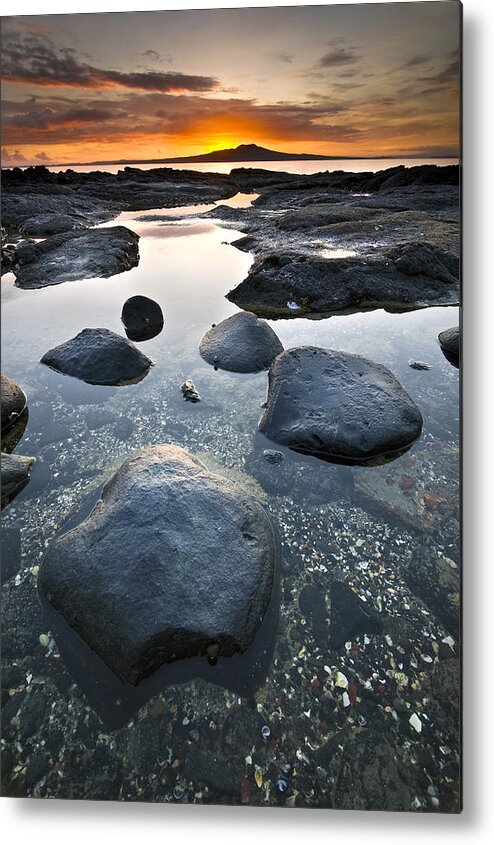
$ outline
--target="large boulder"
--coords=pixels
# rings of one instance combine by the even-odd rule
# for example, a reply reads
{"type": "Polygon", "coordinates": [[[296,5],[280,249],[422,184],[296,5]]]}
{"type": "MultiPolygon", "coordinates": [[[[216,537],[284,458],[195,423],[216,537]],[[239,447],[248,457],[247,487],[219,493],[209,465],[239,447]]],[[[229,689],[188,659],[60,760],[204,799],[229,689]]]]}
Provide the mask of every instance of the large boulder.
{"type": "Polygon", "coordinates": [[[106,228],[72,231],[54,235],[36,243],[27,241],[19,246],[15,253],[15,262],[12,269],[16,276],[16,286],[26,289],[33,289],[78,280],[97,277],[108,277],[136,266],[139,261],[138,241],[139,236],[124,226],[115,226],[106,228]]]}
{"type": "Polygon", "coordinates": [[[60,372],[83,380],[91,384],[104,385],[120,385],[137,381],[145,375],[153,361],[135,347],[132,342],[104,328],[86,328],[73,338],[50,350],[41,358],[41,362],[60,372]]]}
{"type": "Polygon", "coordinates": [[[419,410],[394,376],[386,367],[356,355],[313,347],[301,347],[288,350],[276,358],[269,371],[269,387],[267,405],[259,424],[260,431],[271,439],[296,451],[326,459],[352,463],[359,463],[388,456],[407,448],[420,434],[422,427],[422,417],[419,410]]]}
{"type": "Polygon", "coordinates": [[[208,363],[213,364],[224,370],[239,372],[258,372],[268,368],[276,356],[283,351],[283,347],[279,339],[271,327],[263,320],[257,318],[254,314],[247,312],[238,312],[207,331],[202,338],[199,344],[199,350],[201,355],[208,363]]]}
{"type": "Polygon", "coordinates": [[[10,377],[1,374],[1,428],[2,434],[10,428],[18,419],[26,407],[27,400],[24,392],[10,377]]]}
{"type": "Polygon", "coordinates": [[[129,338],[134,341],[141,341],[150,339],[160,333],[164,324],[164,319],[161,307],[157,302],[145,296],[137,295],[128,299],[124,304],[122,310],[121,319],[125,327],[126,333],[129,338]]]}
{"type": "Polygon", "coordinates": [[[276,544],[272,524],[261,506],[239,486],[211,472],[181,448],[171,445],[152,445],[131,454],[104,487],[101,498],[85,522],[52,542],[40,570],[39,584],[42,594],[118,677],[135,685],[165,663],[205,655],[214,658],[247,650],[267,609],[271,594],[276,553],[276,544]]]}

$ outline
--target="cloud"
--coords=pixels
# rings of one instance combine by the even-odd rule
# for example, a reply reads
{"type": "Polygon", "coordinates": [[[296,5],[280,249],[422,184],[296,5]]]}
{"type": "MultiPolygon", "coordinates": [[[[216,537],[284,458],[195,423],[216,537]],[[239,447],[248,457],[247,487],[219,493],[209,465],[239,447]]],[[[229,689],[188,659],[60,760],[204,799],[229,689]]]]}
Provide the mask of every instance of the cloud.
{"type": "Polygon", "coordinates": [[[2,80],[17,83],[29,83],[44,87],[71,87],[87,89],[103,89],[116,87],[140,90],[172,93],[177,92],[203,92],[215,90],[220,83],[210,76],[189,75],[173,71],[166,72],[148,71],[125,72],[99,68],[81,60],[74,48],[56,48],[47,36],[31,32],[14,35],[8,39],[4,39],[2,62],[2,80]]]}
{"type": "Polygon", "coordinates": [[[23,164],[27,163],[27,160],[23,154],[17,149],[13,152],[10,151],[6,148],[2,148],[1,159],[2,157],[2,165],[14,165],[23,164]]]}
{"type": "Polygon", "coordinates": [[[334,122],[345,109],[344,105],[328,101],[311,103],[303,105],[284,102],[272,104],[259,104],[256,100],[236,98],[204,98],[195,94],[181,95],[127,92],[124,97],[88,99],[68,108],[54,99],[47,98],[43,103],[18,105],[15,113],[12,101],[3,117],[3,137],[10,146],[25,144],[46,146],[71,142],[104,141],[110,134],[113,141],[124,140],[130,143],[133,138],[142,135],[161,140],[165,135],[174,138],[181,136],[193,137],[204,141],[217,133],[236,133],[248,140],[254,137],[263,137],[287,141],[332,140],[352,140],[362,132],[357,124],[334,122]]]}
{"type": "Polygon", "coordinates": [[[291,54],[280,52],[282,53],[279,53],[275,54],[275,58],[283,62],[288,63],[293,63],[295,57],[291,54]]]}
{"type": "Polygon", "coordinates": [[[418,54],[411,57],[407,62],[400,66],[401,69],[407,69],[416,67],[430,62],[432,57],[429,55],[422,55],[418,54]]]}
{"type": "Polygon", "coordinates": [[[359,60],[359,56],[357,56],[353,50],[342,47],[335,47],[319,59],[318,65],[322,67],[336,67],[349,64],[353,64],[359,60]]]}

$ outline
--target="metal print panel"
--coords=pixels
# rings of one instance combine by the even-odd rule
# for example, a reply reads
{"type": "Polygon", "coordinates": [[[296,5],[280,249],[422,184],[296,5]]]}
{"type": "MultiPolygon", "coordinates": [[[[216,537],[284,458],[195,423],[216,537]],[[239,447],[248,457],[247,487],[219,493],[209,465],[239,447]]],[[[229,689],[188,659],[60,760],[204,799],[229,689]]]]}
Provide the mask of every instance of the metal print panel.
{"type": "Polygon", "coordinates": [[[455,2],[365,4],[2,17],[2,792],[3,796],[443,813],[460,812],[460,616],[459,461],[460,273],[459,169],[461,4],[455,2]]]}

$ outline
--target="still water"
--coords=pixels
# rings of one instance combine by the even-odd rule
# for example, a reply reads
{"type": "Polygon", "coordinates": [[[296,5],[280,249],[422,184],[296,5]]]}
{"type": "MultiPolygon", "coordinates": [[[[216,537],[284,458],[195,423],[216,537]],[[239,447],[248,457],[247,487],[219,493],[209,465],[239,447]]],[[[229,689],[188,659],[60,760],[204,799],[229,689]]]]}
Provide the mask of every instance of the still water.
{"type": "MultiPolygon", "coordinates": [[[[76,172],[90,172],[98,169],[106,172],[115,173],[127,166],[132,166],[144,170],[153,169],[160,166],[180,170],[185,169],[202,172],[229,174],[233,168],[251,168],[308,175],[323,172],[331,172],[341,170],[347,172],[374,172],[401,165],[408,167],[424,165],[438,165],[443,166],[452,164],[457,165],[459,159],[423,159],[391,158],[389,159],[368,159],[293,161],[213,162],[150,164],[129,164],[81,165],[77,165],[70,168],[76,172]]],[[[54,172],[58,172],[68,169],[66,165],[47,168],[54,172]]]]}
{"type": "MultiPolygon", "coordinates": [[[[271,444],[256,431],[267,389],[267,374],[244,375],[214,370],[199,357],[198,342],[207,329],[238,310],[224,295],[244,279],[253,259],[230,244],[242,234],[199,217],[213,205],[166,210],[173,220],[143,220],[153,212],[126,212],[107,225],[122,223],[141,235],[139,267],[107,279],[83,280],[32,291],[16,289],[12,274],[2,277],[2,370],[26,390],[30,419],[16,452],[37,458],[29,484],[4,511],[3,526],[21,532],[18,574],[5,585],[4,658],[19,673],[9,704],[23,696],[3,739],[12,756],[11,790],[21,790],[34,755],[50,755],[49,769],[29,786],[29,795],[168,801],[224,801],[302,806],[344,806],[349,794],[340,770],[339,739],[327,761],[318,750],[342,734],[350,767],[355,731],[374,748],[371,725],[404,767],[411,766],[413,787],[405,787],[399,808],[389,796],[380,808],[430,810],[430,783],[450,800],[458,775],[458,727],[433,714],[427,670],[445,639],[457,647],[458,540],[458,372],[443,356],[436,338],[439,331],[459,323],[457,308],[435,308],[398,315],[377,311],[318,320],[296,319],[270,322],[285,347],[309,344],[361,354],[390,368],[418,405],[424,418],[424,432],[408,453],[385,467],[341,468],[285,450],[281,468],[267,464],[261,453],[271,444]],[[37,569],[52,538],[66,528],[130,451],[158,441],[177,443],[200,457],[208,467],[240,482],[263,502],[279,526],[282,556],[275,601],[276,626],[259,650],[269,658],[253,690],[241,688],[245,666],[235,664],[220,677],[168,683],[148,691],[149,701],[131,701],[122,724],[99,703],[89,671],[75,671],[42,611],[36,593],[37,569]],[[52,371],[38,362],[45,352],[87,327],[105,327],[123,335],[120,313],[126,299],[139,293],[159,302],[166,320],[160,335],[138,345],[155,363],[140,383],[117,388],[92,386],[52,371]],[[332,578],[342,580],[387,617],[386,639],[358,633],[336,651],[311,633],[310,616],[301,611],[301,591],[309,585],[328,598],[332,578]],[[333,684],[331,696],[336,716],[323,709],[325,683],[336,666],[361,691],[377,688],[381,710],[356,692],[349,705],[333,684]],[[419,741],[440,764],[417,785],[411,758],[419,741]],[[44,703],[34,735],[25,728],[27,703],[44,703]],[[179,386],[191,377],[203,400],[195,405],[183,401],[179,386]],[[429,731],[419,735],[408,721],[417,711],[429,731]],[[409,359],[425,360],[432,368],[422,372],[409,367],[409,359]],[[280,765],[286,769],[286,790],[279,787],[280,765]],[[201,753],[208,762],[197,772],[201,753]],[[274,740],[266,742],[266,723],[274,740]],[[55,727],[64,738],[53,739],[55,727]]],[[[255,197],[240,194],[223,204],[246,207],[255,197]]],[[[402,783],[395,770],[385,776],[402,783]]]]}

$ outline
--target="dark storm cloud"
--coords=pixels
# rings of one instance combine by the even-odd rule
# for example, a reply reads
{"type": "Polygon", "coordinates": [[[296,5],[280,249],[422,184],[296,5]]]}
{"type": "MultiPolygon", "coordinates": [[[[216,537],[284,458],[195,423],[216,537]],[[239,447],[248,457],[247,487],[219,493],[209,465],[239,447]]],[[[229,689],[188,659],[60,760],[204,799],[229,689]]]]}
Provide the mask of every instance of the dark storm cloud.
{"type": "Polygon", "coordinates": [[[3,80],[19,83],[30,83],[46,87],[52,86],[97,89],[116,87],[149,91],[166,92],[181,91],[202,92],[211,91],[218,87],[218,80],[208,76],[190,75],[174,72],[145,71],[141,72],[124,72],[98,68],[82,60],[73,48],[56,48],[48,38],[35,32],[13,34],[4,44],[2,74],[3,80]]]}

